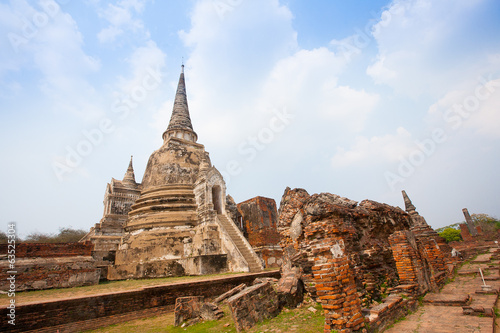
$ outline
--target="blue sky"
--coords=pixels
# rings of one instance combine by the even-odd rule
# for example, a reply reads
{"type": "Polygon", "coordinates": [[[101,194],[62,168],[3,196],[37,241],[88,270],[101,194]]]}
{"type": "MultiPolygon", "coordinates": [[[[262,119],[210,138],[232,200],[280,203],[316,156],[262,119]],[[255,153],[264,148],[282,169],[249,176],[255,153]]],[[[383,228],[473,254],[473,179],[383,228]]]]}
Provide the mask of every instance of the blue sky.
{"type": "Polygon", "coordinates": [[[150,154],[162,144],[161,134],[168,124],[181,63],[186,65],[187,90],[193,126],[214,164],[225,176],[229,193],[239,202],[258,195],[280,199],[286,186],[305,188],[309,193],[330,192],[358,201],[369,199],[403,207],[401,189],[405,189],[419,211],[434,228],[464,220],[461,209],[500,217],[499,197],[500,141],[500,3],[493,0],[428,1],[424,0],[367,1],[239,0],[156,1],[138,0],[107,1],[103,0],[0,1],[0,124],[1,224],[16,220],[21,236],[33,231],[54,232],[65,226],[88,229],[102,218],[104,189],[111,178],[122,179],[132,154],[136,177],[140,181],[150,154]]]}

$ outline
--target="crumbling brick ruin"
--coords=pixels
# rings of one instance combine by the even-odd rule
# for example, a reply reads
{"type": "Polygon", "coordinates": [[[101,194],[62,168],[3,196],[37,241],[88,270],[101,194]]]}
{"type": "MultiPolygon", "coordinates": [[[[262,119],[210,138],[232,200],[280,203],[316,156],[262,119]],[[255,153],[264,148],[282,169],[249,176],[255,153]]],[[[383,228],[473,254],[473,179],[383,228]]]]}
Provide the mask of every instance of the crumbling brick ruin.
{"type": "MultiPolygon", "coordinates": [[[[300,267],[306,290],[315,298],[321,302],[325,313],[325,331],[355,332],[365,327],[365,314],[369,319],[371,329],[382,328],[387,321],[379,310],[380,305],[373,301],[388,301],[401,307],[409,305],[394,296],[386,298],[392,291],[404,291],[408,295],[420,295],[428,290],[434,290],[443,284],[447,275],[452,269],[451,249],[415,210],[404,192],[407,213],[399,208],[367,200],[360,203],[332,194],[326,193],[310,195],[304,190],[286,188],[280,204],[278,229],[281,234],[281,245],[292,265],[300,267]]],[[[400,311],[384,312],[385,317],[400,311]]],[[[416,302],[410,304],[415,307],[416,302]]]]}

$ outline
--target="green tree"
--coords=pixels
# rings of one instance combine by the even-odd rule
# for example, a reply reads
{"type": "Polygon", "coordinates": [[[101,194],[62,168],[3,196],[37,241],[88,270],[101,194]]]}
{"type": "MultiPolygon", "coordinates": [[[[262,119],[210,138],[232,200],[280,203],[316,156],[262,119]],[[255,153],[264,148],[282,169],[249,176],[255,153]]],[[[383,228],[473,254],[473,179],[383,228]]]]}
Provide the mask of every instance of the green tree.
{"type": "Polygon", "coordinates": [[[8,237],[6,233],[2,231],[0,231],[0,244],[6,244],[8,241],[8,237]]]}
{"type": "Polygon", "coordinates": [[[444,238],[447,243],[454,241],[461,241],[462,239],[460,230],[459,230],[452,228],[447,228],[438,234],[443,238],[444,238]]]}
{"type": "Polygon", "coordinates": [[[60,243],[71,242],[78,242],[81,238],[87,234],[87,231],[81,229],[75,230],[77,229],[67,228],[59,228],[59,233],[56,237],[56,242],[62,242],[60,243]]]}
{"type": "Polygon", "coordinates": [[[480,226],[484,229],[490,229],[487,227],[491,227],[495,229],[500,229],[500,220],[497,219],[486,214],[472,214],[471,217],[475,225],[479,225],[480,226]]]}
{"type": "Polygon", "coordinates": [[[38,232],[32,232],[26,237],[25,242],[32,243],[61,243],[78,242],[82,237],[86,235],[87,231],[80,229],[74,229],[70,227],[66,228],[60,228],[58,234],[46,234],[38,232]]]}
{"type": "Polygon", "coordinates": [[[55,236],[54,234],[46,234],[39,232],[30,232],[32,233],[28,234],[24,240],[24,242],[29,243],[53,243],[56,241],[52,241],[55,236]]]}

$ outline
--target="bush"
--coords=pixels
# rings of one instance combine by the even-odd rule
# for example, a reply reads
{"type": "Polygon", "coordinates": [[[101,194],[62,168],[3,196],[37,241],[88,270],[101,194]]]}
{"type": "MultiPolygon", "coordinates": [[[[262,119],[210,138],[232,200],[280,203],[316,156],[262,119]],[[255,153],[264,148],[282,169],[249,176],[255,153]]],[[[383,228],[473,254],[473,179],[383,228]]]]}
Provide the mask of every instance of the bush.
{"type": "Polygon", "coordinates": [[[460,230],[459,230],[452,228],[447,228],[438,234],[443,238],[444,238],[447,243],[454,241],[461,241],[462,239],[460,230]]]}

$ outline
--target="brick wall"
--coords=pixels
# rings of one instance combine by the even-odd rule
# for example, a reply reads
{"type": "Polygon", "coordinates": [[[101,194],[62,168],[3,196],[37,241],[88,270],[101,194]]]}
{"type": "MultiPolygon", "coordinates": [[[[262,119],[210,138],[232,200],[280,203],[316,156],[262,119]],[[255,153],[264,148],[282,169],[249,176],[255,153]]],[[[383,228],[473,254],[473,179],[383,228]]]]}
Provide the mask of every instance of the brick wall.
{"type": "Polygon", "coordinates": [[[417,228],[411,231],[400,231],[393,234],[389,238],[400,280],[400,285],[415,285],[419,286],[415,290],[419,295],[429,290],[436,290],[443,285],[449,272],[448,265],[453,264],[453,260],[451,256],[451,247],[446,244],[442,240],[432,228],[427,227],[425,228],[417,228]]]}
{"type": "Polygon", "coordinates": [[[410,216],[399,208],[369,200],[365,200],[360,203],[332,194],[326,193],[316,194],[309,196],[305,190],[287,188],[280,204],[280,210],[279,229],[282,236],[281,245],[284,250],[291,246],[302,255],[297,263],[303,270],[306,290],[314,296],[314,281],[310,268],[311,262],[316,256],[311,252],[312,240],[333,237],[339,237],[343,239],[355,278],[357,288],[365,305],[370,305],[374,300],[379,302],[385,292],[384,288],[395,287],[398,283],[398,278],[396,265],[388,239],[389,235],[399,230],[408,230],[410,226],[410,216]]]}
{"type": "MultiPolygon", "coordinates": [[[[89,242],[82,243],[16,243],[16,258],[40,257],[45,258],[76,256],[91,256],[94,245],[89,242]]],[[[0,244],[0,254],[6,254],[7,252],[8,244],[0,244]]]]}
{"type": "Polygon", "coordinates": [[[466,241],[473,241],[473,239],[472,235],[471,235],[468,227],[467,224],[463,223],[461,225],[460,223],[461,235],[463,240],[466,241]]]}
{"type": "Polygon", "coordinates": [[[281,267],[282,250],[279,245],[280,239],[280,234],[277,229],[277,223],[278,219],[277,212],[276,203],[273,199],[262,197],[256,197],[237,204],[238,215],[241,216],[241,223],[243,227],[243,233],[260,258],[263,262],[265,268],[274,267],[281,267]]]}
{"type": "MultiPolygon", "coordinates": [[[[0,321],[0,332],[24,332],[32,330],[40,330],[45,327],[67,324],[60,332],[77,332],[82,329],[77,322],[90,322],[90,326],[86,324],[85,329],[90,329],[112,324],[109,318],[116,317],[123,322],[127,317],[136,318],[135,313],[140,312],[144,313],[143,317],[148,317],[148,308],[152,314],[157,313],[157,309],[163,309],[167,307],[173,309],[176,298],[187,296],[203,296],[207,298],[212,298],[229,290],[242,283],[249,285],[257,277],[272,277],[279,278],[280,274],[275,271],[215,279],[210,281],[202,281],[187,283],[179,283],[162,286],[150,287],[124,292],[47,302],[16,306],[16,326],[9,325],[6,320],[0,321]],[[130,314],[123,318],[122,314],[130,314]]],[[[0,317],[7,318],[8,309],[3,306],[0,310],[0,317]]]]}
{"type": "Polygon", "coordinates": [[[278,245],[280,241],[280,235],[277,229],[277,212],[276,203],[274,199],[262,197],[255,197],[237,205],[239,213],[241,214],[243,222],[244,232],[249,242],[252,247],[259,247],[269,245],[278,245]]]}
{"type": "MultiPolygon", "coordinates": [[[[96,266],[95,261],[91,256],[94,245],[88,241],[84,243],[20,243],[16,244],[15,252],[16,258],[15,266],[16,276],[16,291],[71,287],[98,284],[100,271],[96,266]]],[[[8,289],[8,279],[9,263],[6,256],[0,263],[0,289],[4,290],[8,289]]],[[[7,254],[7,244],[0,244],[0,253],[7,254]]]]}
{"type": "MultiPolygon", "coordinates": [[[[89,256],[84,257],[78,256],[76,257],[42,258],[24,258],[16,259],[15,267],[16,275],[16,291],[33,290],[73,287],[98,284],[100,275],[100,270],[95,266],[95,262],[93,258],[89,256]]],[[[8,290],[9,263],[3,259],[0,263],[0,290],[8,290]]]]}
{"type": "Polygon", "coordinates": [[[316,288],[318,297],[321,302],[325,317],[325,321],[324,332],[350,332],[358,330],[364,326],[364,318],[361,311],[361,301],[356,292],[356,286],[348,258],[345,255],[340,257],[319,259],[317,265],[312,267],[314,278],[316,282],[316,288]]]}
{"type": "Polygon", "coordinates": [[[418,285],[418,293],[423,293],[430,289],[431,289],[429,277],[426,273],[427,272],[424,268],[424,264],[418,250],[416,239],[413,233],[409,231],[398,231],[391,235],[389,239],[394,257],[396,261],[396,265],[399,277],[400,285],[418,285]]]}
{"type": "Polygon", "coordinates": [[[255,285],[245,289],[241,292],[233,296],[226,301],[229,305],[236,328],[238,332],[244,331],[251,328],[257,323],[266,319],[274,317],[278,315],[280,311],[280,307],[277,294],[269,282],[255,285]]]}

